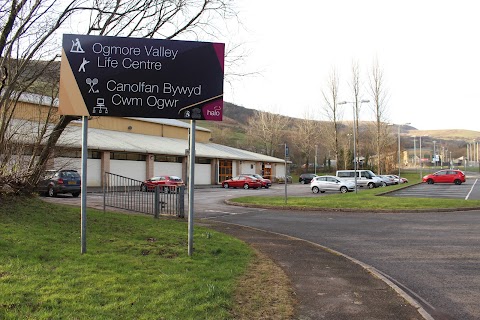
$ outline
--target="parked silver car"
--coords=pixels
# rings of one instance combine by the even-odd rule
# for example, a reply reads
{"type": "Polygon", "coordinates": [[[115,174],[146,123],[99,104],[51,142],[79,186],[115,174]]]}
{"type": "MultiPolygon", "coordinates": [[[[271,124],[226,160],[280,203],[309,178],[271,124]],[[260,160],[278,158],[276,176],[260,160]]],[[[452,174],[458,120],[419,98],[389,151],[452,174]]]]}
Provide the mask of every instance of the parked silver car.
{"type": "Polygon", "coordinates": [[[376,175],[382,180],[382,184],[383,188],[385,186],[398,184],[398,179],[397,179],[392,175],[376,175]]]}
{"type": "Polygon", "coordinates": [[[338,191],[342,193],[346,193],[350,191],[355,191],[355,185],[353,182],[346,180],[342,180],[334,176],[318,176],[313,178],[310,184],[310,187],[313,193],[323,193],[326,191],[338,191]]]}

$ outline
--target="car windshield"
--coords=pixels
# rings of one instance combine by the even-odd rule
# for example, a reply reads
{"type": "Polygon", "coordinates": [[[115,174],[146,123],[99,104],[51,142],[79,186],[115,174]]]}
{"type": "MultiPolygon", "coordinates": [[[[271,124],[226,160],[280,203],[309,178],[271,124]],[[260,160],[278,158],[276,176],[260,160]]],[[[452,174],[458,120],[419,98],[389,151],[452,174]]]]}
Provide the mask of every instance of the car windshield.
{"type": "Polygon", "coordinates": [[[376,177],[376,176],[372,171],[368,170],[366,171],[367,175],[367,176],[372,177],[376,177]]]}

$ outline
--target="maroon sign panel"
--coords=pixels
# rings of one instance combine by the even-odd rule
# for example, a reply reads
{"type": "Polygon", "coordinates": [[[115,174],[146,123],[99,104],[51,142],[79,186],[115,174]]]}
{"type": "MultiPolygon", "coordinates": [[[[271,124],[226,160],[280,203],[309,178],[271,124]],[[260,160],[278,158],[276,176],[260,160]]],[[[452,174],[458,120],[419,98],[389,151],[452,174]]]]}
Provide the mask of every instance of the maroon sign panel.
{"type": "Polygon", "coordinates": [[[221,121],[223,112],[224,44],[220,43],[147,39],[65,34],[63,38],[59,113],[73,115],[187,119],[221,121]]]}

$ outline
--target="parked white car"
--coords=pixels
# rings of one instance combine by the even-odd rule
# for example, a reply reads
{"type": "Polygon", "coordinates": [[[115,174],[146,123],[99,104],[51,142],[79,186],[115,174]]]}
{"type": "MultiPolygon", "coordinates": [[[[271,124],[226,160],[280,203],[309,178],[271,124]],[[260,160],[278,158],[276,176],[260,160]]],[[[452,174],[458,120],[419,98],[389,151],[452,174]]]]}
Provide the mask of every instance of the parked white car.
{"type": "Polygon", "coordinates": [[[355,185],[353,182],[346,180],[342,180],[334,176],[318,176],[311,179],[310,187],[313,193],[323,193],[326,191],[338,191],[342,193],[346,193],[350,191],[355,191],[355,185]]]}
{"type": "MultiPolygon", "coordinates": [[[[382,186],[382,180],[378,177],[370,170],[366,170],[360,169],[362,170],[356,170],[357,180],[356,178],[357,187],[366,187],[370,189],[377,187],[382,186]]],[[[336,177],[345,180],[355,182],[355,170],[337,170],[336,177]]]]}

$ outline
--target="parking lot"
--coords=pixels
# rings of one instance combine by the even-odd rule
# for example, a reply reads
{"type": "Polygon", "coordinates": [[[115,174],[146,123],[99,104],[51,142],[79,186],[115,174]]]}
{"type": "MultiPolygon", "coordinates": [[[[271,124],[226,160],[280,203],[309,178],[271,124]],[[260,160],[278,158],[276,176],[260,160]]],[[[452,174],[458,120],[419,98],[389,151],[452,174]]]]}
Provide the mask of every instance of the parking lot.
{"type": "Polygon", "coordinates": [[[449,184],[427,184],[425,183],[410,185],[406,188],[386,194],[385,196],[403,197],[426,198],[446,198],[455,199],[476,200],[480,200],[480,175],[473,175],[467,175],[467,181],[461,185],[449,184]]]}

